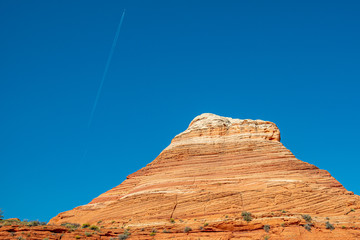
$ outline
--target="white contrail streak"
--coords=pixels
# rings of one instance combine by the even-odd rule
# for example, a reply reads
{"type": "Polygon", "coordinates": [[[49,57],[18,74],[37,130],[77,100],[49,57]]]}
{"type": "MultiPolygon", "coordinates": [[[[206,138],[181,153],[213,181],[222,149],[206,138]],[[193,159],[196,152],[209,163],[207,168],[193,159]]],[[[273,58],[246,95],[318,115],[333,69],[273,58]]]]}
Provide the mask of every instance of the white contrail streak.
{"type": "Polygon", "coordinates": [[[113,41],[109,56],[107,60],[107,61],[103,75],[100,83],[92,110],[90,116],[88,123],[88,128],[90,127],[93,119],[94,115],[99,99],[104,82],[105,78],[106,78],[110,63],[114,52],[119,35],[122,24],[124,19],[125,13],[125,8],[122,14],[120,22],[117,29],[115,37],[113,41]]]}

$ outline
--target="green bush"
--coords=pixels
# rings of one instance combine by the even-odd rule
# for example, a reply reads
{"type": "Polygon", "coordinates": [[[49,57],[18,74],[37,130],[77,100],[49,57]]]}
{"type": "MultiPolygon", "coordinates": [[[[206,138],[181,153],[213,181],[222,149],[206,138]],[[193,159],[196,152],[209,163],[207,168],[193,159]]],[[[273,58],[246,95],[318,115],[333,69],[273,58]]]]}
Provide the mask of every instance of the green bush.
{"type": "Polygon", "coordinates": [[[62,223],[61,226],[65,226],[67,228],[72,229],[76,229],[80,227],[80,224],[74,223],[62,223]]]}
{"type": "Polygon", "coordinates": [[[243,211],[241,215],[242,215],[243,219],[248,222],[250,222],[252,220],[251,213],[249,212],[243,211]]]}
{"type": "Polygon", "coordinates": [[[171,218],[170,221],[171,223],[175,223],[175,222],[174,218],[171,218]]]}
{"type": "Polygon", "coordinates": [[[1,220],[4,218],[3,213],[3,212],[0,208],[0,220],[1,220]]]}
{"type": "Polygon", "coordinates": [[[90,226],[90,224],[88,223],[84,223],[82,226],[82,228],[89,228],[90,226]]]}
{"type": "Polygon", "coordinates": [[[130,234],[125,233],[123,234],[118,235],[118,238],[116,239],[122,240],[126,240],[129,236],[130,234]]]}
{"type": "Polygon", "coordinates": [[[306,230],[311,231],[311,229],[312,225],[310,224],[305,224],[304,227],[306,230]]]}
{"type": "Polygon", "coordinates": [[[204,223],[204,227],[207,227],[209,224],[208,223],[204,223]]]}
{"type": "Polygon", "coordinates": [[[269,232],[270,229],[270,225],[264,225],[264,230],[267,232],[269,232]]]}
{"type": "Polygon", "coordinates": [[[301,216],[303,217],[303,219],[307,222],[311,222],[312,220],[311,216],[306,214],[301,216]]]}
{"type": "Polygon", "coordinates": [[[330,229],[331,230],[335,229],[335,227],[327,221],[327,222],[325,223],[326,229],[330,229]]]}
{"type": "Polygon", "coordinates": [[[95,225],[92,225],[88,228],[95,231],[98,231],[99,229],[99,227],[95,225]]]}
{"type": "Polygon", "coordinates": [[[185,233],[187,233],[191,231],[192,229],[190,227],[186,226],[184,230],[185,233]]]}

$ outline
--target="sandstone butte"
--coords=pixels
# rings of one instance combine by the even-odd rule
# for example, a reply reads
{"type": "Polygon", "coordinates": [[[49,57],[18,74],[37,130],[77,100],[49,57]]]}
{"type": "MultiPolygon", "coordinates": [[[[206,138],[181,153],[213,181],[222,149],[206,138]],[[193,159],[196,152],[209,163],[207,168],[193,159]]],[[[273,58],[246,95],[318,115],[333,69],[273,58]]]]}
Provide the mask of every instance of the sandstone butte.
{"type": "MultiPolygon", "coordinates": [[[[60,214],[49,221],[49,227],[55,228],[63,223],[88,223],[100,226],[102,232],[108,232],[92,239],[105,239],[127,229],[131,232],[129,239],[287,239],[360,239],[360,197],[347,190],[326,171],[315,166],[297,159],[280,141],[280,131],[274,123],[267,121],[234,119],[206,113],[196,117],[185,131],[176,136],[168,147],[161,152],[159,156],[145,167],[130,175],[123,183],[93,199],[90,203],[60,214]],[[252,221],[245,221],[242,215],[244,211],[251,213],[252,221]],[[312,221],[305,221],[304,214],[311,216],[312,221]],[[191,231],[184,231],[187,226],[191,231]],[[264,226],[270,228],[265,231],[264,226]],[[152,234],[153,229],[158,232],[152,234]]],[[[65,234],[62,239],[74,239],[74,234],[65,234]]],[[[79,235],[84,236],[80,229],[79,235]]]]}

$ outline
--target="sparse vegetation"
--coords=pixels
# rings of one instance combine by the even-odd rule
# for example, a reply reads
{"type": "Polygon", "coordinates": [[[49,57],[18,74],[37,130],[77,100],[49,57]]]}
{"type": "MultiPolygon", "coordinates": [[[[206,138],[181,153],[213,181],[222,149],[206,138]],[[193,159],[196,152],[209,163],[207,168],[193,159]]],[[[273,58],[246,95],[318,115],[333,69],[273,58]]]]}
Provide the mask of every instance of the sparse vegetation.
{"type": "Polygon", "coordinates": [[[269,236],[265,236],[264,239],[264,240],[268,240],[269,238],[269,236]]]}
{"type": "Polygon", "coordinates": [[[92,233],[88,232],[85,232],[85,236],[88,237],[92,236],[92,233]]]}
{"type": "Polygon", "coordinates": [[[118,238],[116,239],[123,240],[127,239],[130,235],[131,233],[127,230],[125,230],[123,234],[118,235],[118,238]]]}
{"type": "Polygon", "coordinates": [[[49,240],[49,238],[45,238],[42,240],[49,240]]]}
{"type": "Polygon", "coordinates": [[[95,231],[98,231],[99,229],[99,227],[95,225],[92,225],[88,228],[95,231]]]}
{"type": "Polygon", "coordinates": [[[310,224],[308,223],[304,225],[304,227],[306,230],[311,231],[312,224],[310,224]]]}
{"type": "Polygon", "coordinates": [[[76,229],[80,227],[80,224],[74,223],[62,223],[61,226],[63,226],[72,230],[76,229]]]}
{"type": "Polygon", "coordinates": [[[270,228],[270,225],[264,225],[264,227],[263,227],[266,232],[269,232],[270,228]]]}
{"type": "Polygon", "coordinates": [[[285,223],[281,223],[281,227],[285,227],[285,223]]]}
{"type": "Polygon", "coordinates": [[[207,227],[209,224],[208,223],[204,223],[204,227],[207,227]]]}
{"type": "Polygon", "coordinates": [[[200,225],[199,230],[201,230],[202,232],[203,228],[202,225],[201,227],[200,225]]]}
{"type": "Polygon", "coordinates": [[[33,220],[35,221],[29,221],[26,223],[26,227],[27,226],[33,227],[32,226],[47,225],[46,224],[45,222],[41,222],[37,220],[33,220]]]}
{"type": "Polygon", "coordinates": [[[306,214],[301,216],[303,217],[302,218],[307,222],[311,222],[312,220],[311,216],[306,214]]]}
{"type": "Polygon", "coordinates": [[[281,210],[281,213],[286,213],[286,211],[285,210],[281,210]]]}
{"type": "Polygon", "coordinates": [[[171,218],[170,221],[171,223],[175,223],[175,222],[174,218],[171,218]]]}
{"type": "Polygon", "coordinates": [[[90,226],[90,224],[88,223],[84,223],[82,226],[82,228],[89,228],[90,226]]]}
{"type": "Polygon", "coordinates": [[[346,229],[346,228],[343,224],[342,229],[346,229]]]}
{"type": "Polygon", "coordinates": [[[326,229],[330,229],[331,230],[335,229],[335,227],[327,221],[327,222],[325,223],[326,229]]]}
{"type": "Polygon", "coordinates": [[[250,222],[252,220],[251,213],[249,212],[243,211],[241,215],[242,215],[243,219],[248,222],[250,222]]]}
{"type": "Polygon", "coordinates": [[[170,233],[170,231],[166,229],[165,230],[164,228],[163,233],[170,233]]]}
{"type": "Polygon", "coordinates": [[[3,212],[0,208],[0,220],[1,220],[4,218],[3,213],[3,212]]]}
{"type": "Polygon", "coordinates": [[[191,231],[192,229],[190,227],[186,226],[184,229],[184,232],[187,233],[191,231]]]}
{"type": "Polygon", "coordinates": [[[80,239],[82,237],[78,235],[75,236],[76,239],[80,239]]]}
{"type": "Polygon", "coordinates": [[[150,236],[155,236],[157,232],[157,229],[153,228],[151,234],[150,232],[150,236]]]}

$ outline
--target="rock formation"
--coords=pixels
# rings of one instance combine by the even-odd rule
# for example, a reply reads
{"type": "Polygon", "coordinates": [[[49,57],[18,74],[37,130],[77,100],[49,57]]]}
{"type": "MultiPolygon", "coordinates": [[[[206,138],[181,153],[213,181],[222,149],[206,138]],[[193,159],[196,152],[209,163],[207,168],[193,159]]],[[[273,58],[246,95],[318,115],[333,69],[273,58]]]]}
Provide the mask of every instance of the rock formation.
{"type": "MultiPolygon", "coordinates": [[[[137,239],[148,239],[150,229],[170,231],[174,238],[183,239],[189,237],[205,239],[241,239],[262,239],[268,236],[273,239],[360,239],[359,222],[360,198],[347,190],[325,170],[319,169],[315,166],[297,159],[280,141],[280,131],[274,123],[260,120],[239,120],[206,113],[196,117],[185,131],[176,136],[168,147],[162,151],[156,159],[145,167],[127,177],[123,183],[93,199],[90,203],[62,213],[50,220],[50,224],[59,224],[67,222],[96,224],[100,223],[106,228],[115,228],[128,227],[136,232],[137,239]],[[242,215],[244,211],[251,213],[252,221],[245,221],[242,215]],[[307,222],[302,215],[310,215],[313,219],[307,222]],[[332,225],[335,229],[326,228],[326,222],[332,225]],[[270,231],[263,230],[265,225],[269,225],[270,231]],[[186,226],[193,230],[183,233],[186,226]],[[305,229],[306,223],[311,227],[310,231],[305,229]]],[[[170,233],[157,233],[157,238],[167,239],[170,233]]]]}

